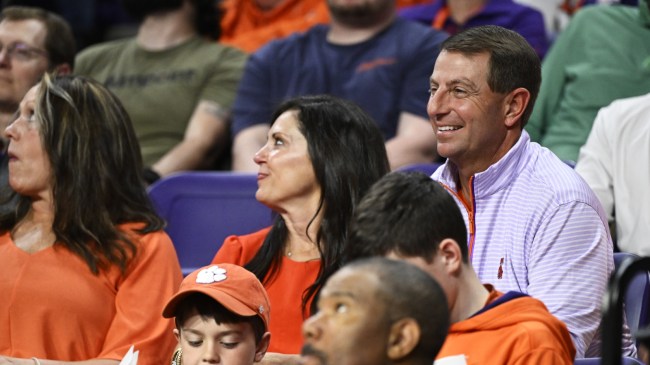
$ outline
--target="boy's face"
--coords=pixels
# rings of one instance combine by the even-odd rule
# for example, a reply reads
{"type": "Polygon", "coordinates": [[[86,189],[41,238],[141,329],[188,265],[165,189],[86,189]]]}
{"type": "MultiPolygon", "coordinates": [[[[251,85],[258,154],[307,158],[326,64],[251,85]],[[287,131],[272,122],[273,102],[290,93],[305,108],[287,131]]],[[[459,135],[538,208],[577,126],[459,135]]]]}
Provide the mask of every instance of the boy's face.
{"type": "Polygon", "coordinates": [[[227,365],[249,365],[261,361],[267,349],[270,337],[269,332],[265,334],[259,344],[256,344],[254,331],[251,324],[247,322],[227,324],[228,323],[217,324],[213,318],[202,318],[195,309],[186,320],[181,329],[174,329],[174,333],[182,349],[182,365],[197,365],[205,363],[217,363],[227,365]]]}

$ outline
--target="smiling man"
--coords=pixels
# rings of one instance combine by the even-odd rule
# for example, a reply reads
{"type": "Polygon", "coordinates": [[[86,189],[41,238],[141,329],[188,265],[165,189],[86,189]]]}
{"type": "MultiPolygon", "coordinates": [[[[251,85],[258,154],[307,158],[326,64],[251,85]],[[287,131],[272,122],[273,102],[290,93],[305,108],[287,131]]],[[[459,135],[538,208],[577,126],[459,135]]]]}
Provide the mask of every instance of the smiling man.
{"type": "Polygon", "coordinates": [[[449,326],[449,316],[446,299],[441,287],[433,278],[418,268],[405,262],[380,258],[372,258],[357,261],[345,266],[328,279],[318,299],[318,312],[302,324],[305,343],[302,352],[303,365],[387,365],[391,364],[412,365],[431,365],[443,343],[449,326]]]}
{"type": "MultiPolygon", "coordinates": [[[[529,136],[523,129],[532,111],[541,80],[541,67],[539,58],[525,39],[515,32],[496,26],[482,26],[469,29],[450,38],[444,42],[431,77],[431,93],[428,105],[428,114],[438,141],[437,148],[439,155],[447,158],[447,162],[432,175],[453,195],[463,215],[470,234],[468,240],[469,258],[481,281],[492,283],[498,291],[519,291],[541,300],[555,316],[567,324],[577,351],[576,357],[598,356],[600,344],[600,304],[608,278],[613,268],[613,249],[606,216],[594,193],[576,173],[547,149],[530,142],[529,136]]],[[[631,355],[636,351],[626,330],[624,354],[631,355]]]]}

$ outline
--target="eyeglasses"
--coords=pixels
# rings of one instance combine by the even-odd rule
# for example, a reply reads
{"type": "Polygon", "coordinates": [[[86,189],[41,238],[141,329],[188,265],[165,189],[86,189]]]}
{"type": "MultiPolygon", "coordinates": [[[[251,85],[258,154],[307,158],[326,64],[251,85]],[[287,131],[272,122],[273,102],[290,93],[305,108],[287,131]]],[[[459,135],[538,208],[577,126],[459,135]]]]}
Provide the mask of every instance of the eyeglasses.
{"type": "Polygon", "coordinates": [[[11,59],[22,62],[31,60],[39,56],[47,57],[47,51],[36,48],[23,43],[13,43],[6,47],[0,43],[0,52],[5,51],[5,55],[11,59]]]}

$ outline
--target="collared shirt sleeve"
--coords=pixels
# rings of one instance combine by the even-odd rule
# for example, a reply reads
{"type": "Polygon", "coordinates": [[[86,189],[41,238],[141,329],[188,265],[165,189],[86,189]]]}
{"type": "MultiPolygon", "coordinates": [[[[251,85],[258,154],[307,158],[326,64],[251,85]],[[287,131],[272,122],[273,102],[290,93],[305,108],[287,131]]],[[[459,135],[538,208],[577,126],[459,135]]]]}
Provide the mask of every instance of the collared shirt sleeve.
{"type": "Polygon", "coordinates": [[[601,316],[601,303],[609,276],[613,268],[613,250],[608,229],[603,223],[596,209],[584,203],[575,201],[560,205],[543,219],[536,233],[527,258],[528,276],[528,294],[543,301],[551,313],[561,320],[567,325],[576,347],[576,358],[584,357],[586,351],[597,333],[601,316]]]}

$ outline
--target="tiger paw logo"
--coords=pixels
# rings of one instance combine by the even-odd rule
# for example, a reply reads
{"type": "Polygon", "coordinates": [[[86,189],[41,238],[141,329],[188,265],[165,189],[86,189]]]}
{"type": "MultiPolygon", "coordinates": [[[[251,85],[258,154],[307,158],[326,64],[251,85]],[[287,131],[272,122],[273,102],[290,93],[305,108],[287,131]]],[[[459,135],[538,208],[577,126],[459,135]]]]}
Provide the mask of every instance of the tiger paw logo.
{"type": "Polygon", "coordinates": [[[503,270],[504,258],[501,258],[498,270],[497,277],[498,279],[502,279],[503,275],[503,270]]]}

